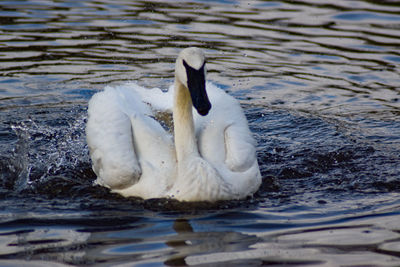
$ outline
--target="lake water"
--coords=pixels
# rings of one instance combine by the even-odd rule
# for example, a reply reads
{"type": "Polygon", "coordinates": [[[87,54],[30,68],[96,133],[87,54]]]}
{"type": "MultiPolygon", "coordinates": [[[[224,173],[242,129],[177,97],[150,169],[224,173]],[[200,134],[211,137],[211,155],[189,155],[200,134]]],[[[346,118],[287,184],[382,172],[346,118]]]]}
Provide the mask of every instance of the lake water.
{"type": "Polygon", "coordinates": [[[66,265],[129,266],[241,265],[246,266],[272,265],[299,266],[400,266],[400,3],[392,0],[324,1],[125,1],[119,0],[77,1],[0,1],[0,266],[62,266],[66,265]],[[87,103],[92,95],[106,86],[135,81],[143,86],[167,88],[173,81],[174,60],[181,49],[188,46],[203,47],[208,59],[208,79],[239,99],[258,143],[258,157],[264,182],[254,197],[244,200],[213,203],[181,203],[170,200],[125,199],[91,183],[94,179],[84,133],[87,103]]]}

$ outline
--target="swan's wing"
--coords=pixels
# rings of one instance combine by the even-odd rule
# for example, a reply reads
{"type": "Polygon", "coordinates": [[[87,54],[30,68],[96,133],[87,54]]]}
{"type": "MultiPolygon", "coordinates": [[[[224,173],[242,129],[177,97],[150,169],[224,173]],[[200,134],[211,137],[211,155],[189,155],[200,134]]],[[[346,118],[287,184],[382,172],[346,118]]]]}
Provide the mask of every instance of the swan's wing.
{"type": "Polygon", "coordinates": [[[207,83],[207,91],[212,104],[212,108],[208,116],[202,117],[195,115],[196,129],[198,131],[200,152],[215,165],[221,164],[221,158],[223,162],[232,172],[243,172],[252,167],[257,160],[256,156],[255,141],[248,127],[247,120],[237,100],[220,89],[211,83],[207,83]]]}
{"type": "Polygon", "coordinates": [[[102,185],[115,189],[119,189],[126,188],[136,183],[139,179],[143,171],[143,165],[148,166],[150,162],[156,168],[160,164],[157,162],[166,162],[171,155],[171,148],[172,142],[160,125],[155,120],[151,118],[151,111],[149,107],[142,102],[138,90],[146,90],[134,84],[128,84],[123,86],[111,87],[106,87],[105,90],[93,96],[89,103],[88,113],[89,115],[86,129],[87,139],[94,170],[98,177],[96,182],[102,185]]]}
{"type": "Polygon", "coordinates": [[[86,127],[86,136],[94,171],[98,178],[96,182],[104,186],[112,188],[122,188],[133,184],[137,181],[141,174],[141,169],[138,163],[133,147],[131,124],[127,111],[128,107],[119,94],[114,88],[106,87],[105,90],[94,95],[89,102],[88,113],[88,121],[86,127]]]}
{"type": "Polygon", "coordinates": [[[207,82],[207,90],[212,106],[209,114],[203,117],[194,112],[196,132],[198,137],[199,150],[203,158],[213,165],[213,166],[229,186],[227,193],[230,197],[239,199],[252,194],[257,191],[261,183],[261,176],[256,155],[256,143],[249,129],[247,120],[237,100],[212,84],[207,82]]]}
{"type": "Polygon", "coordinates": [[[243,172],[247,170],[252,167],[257,160],[256,155],[255,142],[247,128],[242,124],[234,122],[225,129],[225,141],[226,155],[225,162],[227,166],[231,171],[236,172],[243,172]]]}

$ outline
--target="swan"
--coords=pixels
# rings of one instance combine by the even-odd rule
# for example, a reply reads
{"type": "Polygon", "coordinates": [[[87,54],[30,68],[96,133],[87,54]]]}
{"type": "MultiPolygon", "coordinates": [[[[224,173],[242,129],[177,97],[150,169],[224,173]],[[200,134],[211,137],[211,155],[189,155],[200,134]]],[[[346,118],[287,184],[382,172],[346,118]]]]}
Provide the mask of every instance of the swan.
{"type": "Polygon", "coordinates": [[[172,198],[182,201],[209,201],[242,199],[256,192],[261,184],[261,176],[256,155],[256,144],[249,129],[247,121],[238,101],[213,84],[206,81],[205,55],[200,48],[191,47],[182,50],[177,57],[175,68],[175,82],[166,93],[158,88],[146,89],[134,83],[130,83],[114,87],[108,87],[92,96],[88,106],[88,118],[86,126],[86,136],[93,169],[97,176],[95,183],[108,188],[126,197],[135,196],[145,199],[156,198],[172,198]],[[172,112],[173,124],[173,135],[155,119],[155,112],[172,112]]]}

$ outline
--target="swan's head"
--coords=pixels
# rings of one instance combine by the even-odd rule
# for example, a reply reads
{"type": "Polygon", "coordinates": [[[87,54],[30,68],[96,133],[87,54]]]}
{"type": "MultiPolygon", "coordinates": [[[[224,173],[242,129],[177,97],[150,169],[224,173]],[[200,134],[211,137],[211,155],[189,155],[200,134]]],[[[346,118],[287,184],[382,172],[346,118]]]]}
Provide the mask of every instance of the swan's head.
{"type": "Polygon", "coordinates": [[[193,47],[185,49],[181,51],[178,57],[176,62],[175,75],[176,79],[189,90],[193,105],[196,109],[200,115],[204,116],[208,114],[208,113],[211,108],[211,104],[208,98],[206,90],[205,81],[206,71],[205,62],[205,58],[204,54],[201,49],[193,47]]]}

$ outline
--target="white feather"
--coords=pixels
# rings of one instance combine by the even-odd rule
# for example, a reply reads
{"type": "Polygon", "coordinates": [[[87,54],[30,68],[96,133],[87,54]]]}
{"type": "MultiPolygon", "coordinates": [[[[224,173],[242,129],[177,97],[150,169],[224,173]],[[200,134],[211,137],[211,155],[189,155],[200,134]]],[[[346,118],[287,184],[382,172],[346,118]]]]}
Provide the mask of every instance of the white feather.
{"type": "Polygon", "coordinates": [[[257,190],[261,183],[261,177],[256,156],[255,141],[248,127],[247,121],[237,100],[211,83],[206,83],[206,88],[212,107],[207,116],[201,116],[194,110],[187,121],[175,121],[175,143],[172,135],[164,129],[153,117],[152,110],[170,113],[174,110],[174,120],[182,117],[176,115],[182,108],[176,106],[177,90],[185,90],[185,72],[183,74],[182,59],[193,65],[201,66],[202,53],[195,49],[184,49],[177,60],[175,84],[166,92],[157,88],[147,89],[132,83],[114,87],[106,87],[104,91],[95,94],[89,102],[88,117],[86,133],[94,170],[98,177],[96,182],[126,196],[138,196],[146,199],[150,198],[171,197],[181,200],[191,201],[206,200],[213,201],[221,199],[240,199],[252,194],[257,190]],[[188,136],[187,140],[176,140],[180,136],[188,136]],[[190,123],[194,124],[194,130],[189,129],[190,123]],[[195,142],[190,150],[190,139],[195,142]],[[178,158],[182,153],[185,158],[178,158]]]}

